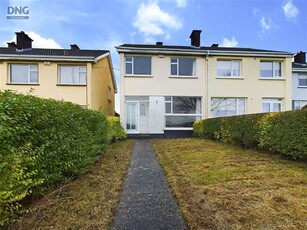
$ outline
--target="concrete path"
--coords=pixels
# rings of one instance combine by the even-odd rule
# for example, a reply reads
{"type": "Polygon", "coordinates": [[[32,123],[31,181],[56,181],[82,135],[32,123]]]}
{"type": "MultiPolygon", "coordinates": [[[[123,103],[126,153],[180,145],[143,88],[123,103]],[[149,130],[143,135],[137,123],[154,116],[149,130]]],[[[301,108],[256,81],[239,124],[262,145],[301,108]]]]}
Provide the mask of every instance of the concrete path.
{"type": "Polygon", "coordinates": [[[173,196],[162,169],[158,162],[153,149],[148,140],[136,140],[132,155],[131,165],[128,170],[128,174],[124,184],[118,209],[113,223],[111,229],[117,230],[126,229],[132,230],[133,229],[148,230],[152,229],[156,230],[163,229],[169,229],[173,230],[186,229],[184,221],[182,217],[176,200],[173,196]]]}

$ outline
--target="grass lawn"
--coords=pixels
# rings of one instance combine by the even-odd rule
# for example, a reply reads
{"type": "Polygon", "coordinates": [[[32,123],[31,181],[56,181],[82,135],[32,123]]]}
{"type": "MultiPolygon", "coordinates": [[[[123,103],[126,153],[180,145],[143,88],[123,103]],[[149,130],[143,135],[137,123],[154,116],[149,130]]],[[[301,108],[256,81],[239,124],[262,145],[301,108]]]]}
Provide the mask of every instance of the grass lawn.
{"type": "Polygon", "coordinates": [[[171,139],[167,140],[151,140],[173,191],[179,202],[183,214],[191,229],[296,229],[307,229],[307,164],[285,160],[278,156],[270,155],[253,150],[247,150],[222,143],[199,139],[171,139]]]}
{"type": "Polygon", "coordinates": [[[122,183],[130,162],[132,149],[134,141],[129,140],[120,142],[111,145],[107,151],[93,167],[90,173],[74,181],[63,186],[31,205],[32,212],[23,218],[20,223],[11,226],[11,229],[106,229],[112,220],[115,208],[119,201],[122,183]]]}

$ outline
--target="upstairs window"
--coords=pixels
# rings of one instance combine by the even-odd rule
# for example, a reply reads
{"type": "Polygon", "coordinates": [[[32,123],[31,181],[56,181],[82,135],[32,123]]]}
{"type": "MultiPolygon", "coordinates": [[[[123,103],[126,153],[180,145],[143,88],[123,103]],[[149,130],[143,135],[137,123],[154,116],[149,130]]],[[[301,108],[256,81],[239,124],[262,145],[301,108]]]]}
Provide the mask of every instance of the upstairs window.
{"type": "Polygon", "coordinates": [[[280,78],[282,77],[281,62],[277,62],[261,61],[260,64],[260,77],[263,78],[280,78]]]}
{"type": "Polygon", "coordinates": [[[151,75],[151,57],[139,56],[128,56],[126,57],[125,58],[125,74],[130,75],[151,75]]]}
{"type": "Polygon", "coordinates": [[[307,87],[307,76],[305,73],[304,75],[300,74],[299,73],[298,80],[298,86],[301,87],[307,87]]]}
{"type": "Polygon", "coordinates": [[[217,63],[217,76],[222,77],[240,77],[240,65],[241,65],[239,60],[218,60],[217,63]]]}
{"type": "Polygon", "coordinates": [[[195,76],[195,62],[196,62],[194,58],[171,58],[171,75],[174,76],[195,76]]]}
{"type": "Polygon", "coordinates": [[[87,72],[86,66],[60,66],[59,69],[59,83],[62,84],[69,84],[84,85],[86,84],[87,72]]]}
{"type": "Polygon", "coordinates": [[[10,83],[25,84],[37,84],[38,82],[38,65],[34,65],[16,64],[11,64],[10,67],[10,83]]]}

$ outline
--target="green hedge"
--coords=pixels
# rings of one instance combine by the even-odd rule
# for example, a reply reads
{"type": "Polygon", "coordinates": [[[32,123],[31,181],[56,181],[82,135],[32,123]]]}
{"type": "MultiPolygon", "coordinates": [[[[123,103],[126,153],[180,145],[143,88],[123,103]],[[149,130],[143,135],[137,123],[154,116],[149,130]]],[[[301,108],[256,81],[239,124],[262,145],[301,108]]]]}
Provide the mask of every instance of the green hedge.
{"type": "Polygon", "coordinates": [[[255,148],[260,148],[292,157],[292,158],[307,159],[307,110],[297,110],[285,112],[262,114],[255,114],[217,118],[213,118],[195,122],[193,128],[194,136],[221,141],[244,147],[255,148]]]}
{"type": "Polygon", "coordinates": [[[116,142],[120,140],[126,139],[127,137],[127,136],[124,129],[123,128],[120,123],[120,118],[118,117],[109,116],[108,118],[109,130],[108,132],[109,138],[112,142],[116,142]]]}
{"type": "Polygon", "coordinates": [[[104,151],[109,143],[108,127],[107,116],[100,112],[84,109],[77,105],[67,102],[57,101],[50,99],[42,99],[32,96],[16,94],[7,91],[5,92],[0,92],[0,226],[8,222],[12,216],[22,210],[20,201],[31,194],[35,196],[43,194],[52,189],[77,177],[87,171],[93,163],[104,151]]]}

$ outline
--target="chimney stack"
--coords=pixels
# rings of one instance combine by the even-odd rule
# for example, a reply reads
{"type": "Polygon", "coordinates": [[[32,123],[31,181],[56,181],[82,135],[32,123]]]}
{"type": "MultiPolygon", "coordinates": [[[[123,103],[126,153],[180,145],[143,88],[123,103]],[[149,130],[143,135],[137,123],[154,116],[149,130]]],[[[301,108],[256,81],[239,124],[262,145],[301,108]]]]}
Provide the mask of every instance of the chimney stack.
{"type": "Polygon", "coordinates": [[[294,62],[297,63],[305,64],[306,62],[306,52],[301,51],[297,53],[294,57],[294,62]]]}
{"type": "Polygon", "coordinates": [[[24,31],[20,31],[22,32],[16,32],[17,40],[16,38],[17,42],[17,49],[20,50],[27,49],[31,49],[32,47],[32,41],[33,41],[27,34],[26,35],[24,31]]]}
{"type": "Polygon", "coordinates": [[[7,45],[8,43],[8,48],[16,48],[17,46],[15,42],[8,42],[7,45]]]}
{"type": "Polygon", "coordinates": [[[190,36],[191,42],[191,46],[199,48],[200,46],[200,35],[202,31],[200,30],[193,30],[190,36]]]}
{"type": "Polygon", "coordinates": [[[71,50],[80,50],[80,49],[77,44],[71,44],[70,47],[71,45],[71,50]]]}

